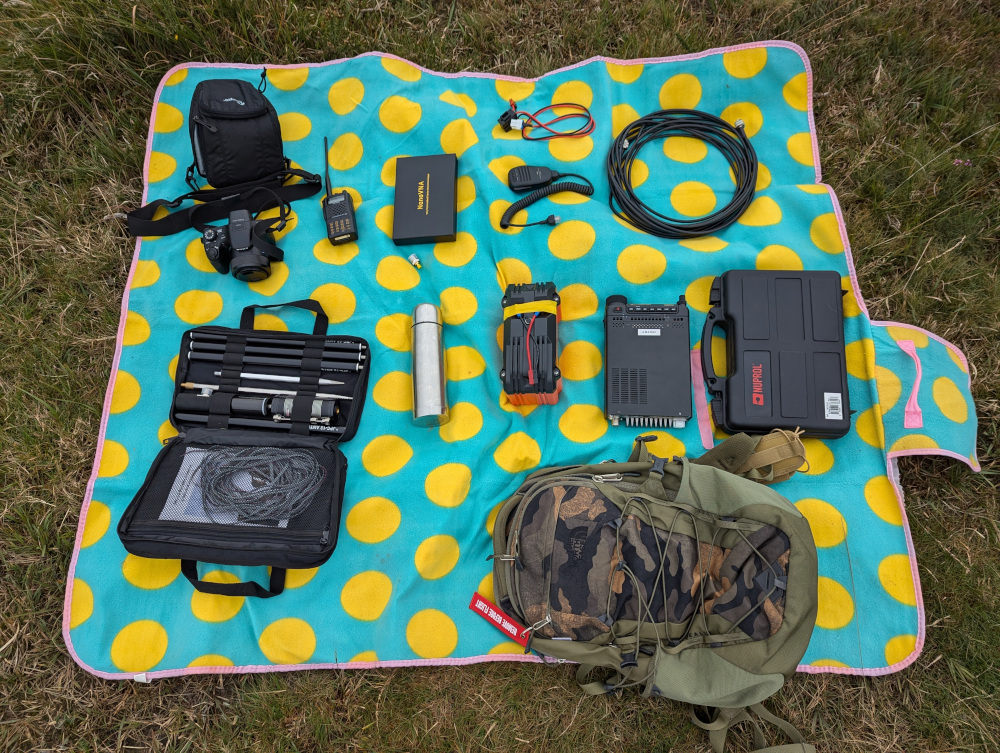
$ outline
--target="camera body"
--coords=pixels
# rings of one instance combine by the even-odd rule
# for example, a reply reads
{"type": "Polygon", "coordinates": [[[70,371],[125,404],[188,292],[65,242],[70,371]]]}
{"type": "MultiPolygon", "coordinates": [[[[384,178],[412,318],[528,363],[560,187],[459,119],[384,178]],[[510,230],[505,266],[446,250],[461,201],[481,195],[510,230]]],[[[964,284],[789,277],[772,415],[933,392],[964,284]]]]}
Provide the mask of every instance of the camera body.
{"type": "Polygon", "coordinates": [[[246,282],[257,282],[268,278],[271,272],[270,262],[283,260],[283,253],[273,242],[272,228],[277,219],[258,220],[253,218],[248,210],[242,209],[230,213],[228,225],[206,227],[203,232],[202,241],[208,260],[220,274],[231,273],[236,279],[246,282]]]}

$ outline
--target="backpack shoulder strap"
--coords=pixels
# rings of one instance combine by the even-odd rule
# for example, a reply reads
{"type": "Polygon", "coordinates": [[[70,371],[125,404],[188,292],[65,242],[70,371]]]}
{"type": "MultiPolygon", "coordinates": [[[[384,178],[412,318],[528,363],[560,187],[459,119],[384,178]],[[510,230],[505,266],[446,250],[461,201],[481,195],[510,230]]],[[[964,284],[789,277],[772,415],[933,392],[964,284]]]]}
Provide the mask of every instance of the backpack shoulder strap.
{"type": "Polygon", "coordinates": [[[788,479],[806,463],[805,450],[799,429],[793,432],[777,429],[764,436],[752,436],[740,433],[732,436],[691,462],[700,465],[706,465],[765,484],[771,484],[788,479]]]}
{"type": "Polygon", "coordinates": [[[745,722],[750,722],[753,731],[754,745],[753,753],[816,753],[813,745],[804,742],[802,735],[791,723],[771,713],[760,702],[746,707],[733,709],[698,706],[692,706],[691,721],[697,726],[708,731],[710,742],[715,753],[724,753],[729,730],[736,725],[745,722]],[[760,719],[780,729],[793,743],[784,745],[766,746],[762,730],[755,715],[760,719]]]}

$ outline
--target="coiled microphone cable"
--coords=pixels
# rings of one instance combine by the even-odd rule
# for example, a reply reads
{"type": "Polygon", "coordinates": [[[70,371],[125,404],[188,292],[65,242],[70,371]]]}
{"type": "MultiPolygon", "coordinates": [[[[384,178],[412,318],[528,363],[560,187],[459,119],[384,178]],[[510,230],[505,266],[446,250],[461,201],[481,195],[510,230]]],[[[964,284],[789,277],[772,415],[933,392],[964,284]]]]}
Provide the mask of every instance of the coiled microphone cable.
{"type": "Polygon", "coordinates": [[[568,191],[587,196],[593,195],[594,188],[591,182],[583,175],[564,173],[558,173],[546,170],[552,180],[564,177],[576,177],[586,182],[586,184],[569,181],[545,185],[510,205],[499,220],[499,226],[504,229],[511,227],[526,227],[545,224],[552,225],[557,224],[560,218],[556,215],[551,215],[544,220],[536,222],[523,224],[512,223],[511,220],[518,212],[543,198],[559,192],[568,191]]]}
{"type": "Polygon", "coordinates": [[[607,157],[607,170],[610,189],[609,206],[618,217],[639,229],[658,237],[682,239],[712,234],[733,224],[746,210],[754,198],[758,167],[756,152],[745,134],[743,120],[738,120],[735,126],[711,114],[694,110],[672,109],[655,112],[642,117],[625,127],[614,141],[607,157]],[[685,136],[702,140],[718,149],[729,163],[736,183],[736,190],[730,202],[720,210],[704,217],[691,219],[674,218],[652,209],[636,196],[631,179],[632,166],[640,151],[648,142],[669,136],[685,136]]]}

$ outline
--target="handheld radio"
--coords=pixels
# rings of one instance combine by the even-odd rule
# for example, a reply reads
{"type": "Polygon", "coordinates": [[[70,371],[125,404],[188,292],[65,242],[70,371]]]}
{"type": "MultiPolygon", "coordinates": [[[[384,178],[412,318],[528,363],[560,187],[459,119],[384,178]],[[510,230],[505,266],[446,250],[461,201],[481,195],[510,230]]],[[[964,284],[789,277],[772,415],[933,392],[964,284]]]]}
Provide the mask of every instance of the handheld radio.
{"type": "Polygon", "coordinates": [[[322,204],[328,239],[332,245],[339,245],[358,240],[358,234],[353,199],[347,191],[341,191],[335,194],[331,193],[331,184],[329,170],[329,157],[328,140],[324,136],[325,174],[325,194],[322,204]]]}

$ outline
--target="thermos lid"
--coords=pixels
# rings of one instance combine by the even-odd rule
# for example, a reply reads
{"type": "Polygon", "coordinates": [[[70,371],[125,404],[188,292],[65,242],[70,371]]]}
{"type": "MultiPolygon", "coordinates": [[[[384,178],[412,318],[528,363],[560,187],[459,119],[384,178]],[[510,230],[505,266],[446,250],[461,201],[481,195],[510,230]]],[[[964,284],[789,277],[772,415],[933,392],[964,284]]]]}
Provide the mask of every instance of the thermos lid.
{"type": "Polygon", "coordinates": [[[413,325],[428,323],[442,325],[442,317],[440,309],[437,305],[429,303],[421,303],[414,308],[412,317],[413,321],[413,325]]]}

